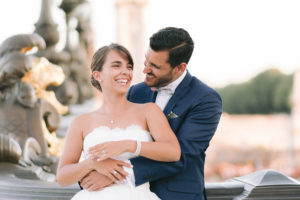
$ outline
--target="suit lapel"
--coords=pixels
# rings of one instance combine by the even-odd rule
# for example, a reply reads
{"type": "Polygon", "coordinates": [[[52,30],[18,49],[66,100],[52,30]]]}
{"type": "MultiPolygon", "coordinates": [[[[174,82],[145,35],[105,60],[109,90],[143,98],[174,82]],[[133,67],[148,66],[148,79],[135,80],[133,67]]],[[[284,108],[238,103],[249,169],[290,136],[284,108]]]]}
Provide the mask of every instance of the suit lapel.
{"type": "Polygon", "coordinates": [[[185,77],[182,81],[178,86],[175,91],[175,92],[167,104],[164,110],[164,113],[167,117],[172,110],[176,104],[185,94],[188,90],[189,89],[187,89],[192,79],[192,77],[188,71],[185,77]]]}
{"type": "Polygon", "coordinates": [[[153,92],[152,90],[150,96],[151,102],[155,102],[157,94],[157,91],[153,92]]]}

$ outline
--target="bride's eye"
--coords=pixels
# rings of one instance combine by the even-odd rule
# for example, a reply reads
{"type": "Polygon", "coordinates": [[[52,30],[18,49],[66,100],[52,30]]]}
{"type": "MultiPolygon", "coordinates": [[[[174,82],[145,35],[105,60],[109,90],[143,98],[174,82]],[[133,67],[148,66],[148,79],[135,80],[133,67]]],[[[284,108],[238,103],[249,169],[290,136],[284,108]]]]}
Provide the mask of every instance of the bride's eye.
{"type": "Polygon", "coordinates": [[[127,67],[129,70],[133,70],[133,66],[132,65],[128,65],[127,67]]]}
{"type": "Polygon", "coordinates": [[[113,64],[112,67],[115,68],[117,68],[121,66],[117,64],[113,64]]]}

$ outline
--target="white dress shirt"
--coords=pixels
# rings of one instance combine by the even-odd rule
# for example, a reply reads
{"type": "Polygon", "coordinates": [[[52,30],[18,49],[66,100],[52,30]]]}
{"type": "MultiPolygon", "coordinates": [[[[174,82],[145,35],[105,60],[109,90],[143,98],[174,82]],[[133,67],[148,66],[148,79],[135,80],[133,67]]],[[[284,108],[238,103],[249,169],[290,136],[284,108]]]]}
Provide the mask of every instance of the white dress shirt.
{"type": "MultiPolygon", "coordinates": [[[[169,84],[166,86],[159,88],[158,89],[157,87],[158,91],[155,102],[161,109],[163,111],[168,102],[174,93],[179,84],[180,84],[186,75],[187,71],[185,70],[183,74],[174,81],[169,84]]],[[[131,187],[135,187],[135,179],[134,175],[133,168],[130,168],[124,167],[124,169],[129,175],[126,179],[128,183],[131,187]]],[[[131,164],[132,163],[128,160],[127,162],[131,164]]]]}
{"type": "Polygon", "coordinates": [[[158,87],[158,91],[155,102],[161,109],[163,111],[168,102],[174,93],[179,84],[181,83],[185,76],[187,72],[186,69],[183,74],[174,81],[170,83],[166,86],[159,88],[158,87]]]}

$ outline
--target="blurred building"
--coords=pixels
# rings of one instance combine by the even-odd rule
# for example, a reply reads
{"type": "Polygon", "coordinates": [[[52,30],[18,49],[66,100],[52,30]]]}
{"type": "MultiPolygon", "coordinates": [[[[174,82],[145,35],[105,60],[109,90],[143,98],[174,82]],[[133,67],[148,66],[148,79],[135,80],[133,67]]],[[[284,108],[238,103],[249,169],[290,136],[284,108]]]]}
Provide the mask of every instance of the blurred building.
{"type": "Polygon", "coordinates": [[[298,142],[298,146],[300,146],[299,139],[300,141],[300,70],[299,70],[295,72],[294,79],[293,89],[292,100],[292,125],[293,133],[298,142]]]}
{"type": "Polygon", "coordinates": [[[143,75],[142,70],[144,65],[143,64],[145,55],[146,45],[146,41],[148,41],[146,37],[146,30],[145,9],[147,4],[147,0],[116,0],[115,4],[117,11],[117,41],[121,44],[128,48],[131,53],[133,57],[134,63],[134,68],[133,83],[135,83],[143,81],[143,75]]]}

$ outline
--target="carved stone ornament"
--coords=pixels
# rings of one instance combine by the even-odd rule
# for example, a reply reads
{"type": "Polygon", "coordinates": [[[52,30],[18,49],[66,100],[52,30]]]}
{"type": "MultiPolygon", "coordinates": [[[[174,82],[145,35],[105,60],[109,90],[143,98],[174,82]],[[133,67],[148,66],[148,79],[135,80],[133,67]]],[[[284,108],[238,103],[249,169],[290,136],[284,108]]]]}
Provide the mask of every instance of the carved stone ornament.
{"type": "Polygon", "coordinates": [[[45,48],[45,43],[42,37],[37,34],[19,34],[11,37],[5,40],[0,46],[0,165],[4,162],[14,163],[33,170],[39,179],[50,181],[55,181],[55,171],[58,158],[52,154],[57,153],[61,143],[55,135],[54,131],[59,127],[60,115],[68,112],[68,107],[61,105],[56,98],[54,92],[45,90],[50,84],[59,85],[64,81],[65,77],[63,72],[60,66],[52,64],[45,58],[39,58],[32,55],[28,54],[28,50],[34,47],[41,49],[45,48]]]}

